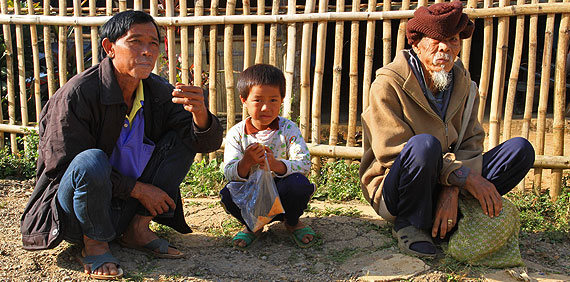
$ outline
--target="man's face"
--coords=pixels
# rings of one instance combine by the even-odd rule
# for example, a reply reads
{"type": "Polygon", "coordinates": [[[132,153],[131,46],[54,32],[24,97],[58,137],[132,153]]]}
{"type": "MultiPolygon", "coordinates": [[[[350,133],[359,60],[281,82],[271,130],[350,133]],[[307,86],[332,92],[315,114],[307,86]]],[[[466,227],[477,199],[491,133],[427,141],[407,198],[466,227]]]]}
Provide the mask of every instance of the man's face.
{"type": "Polygon", "coordinates": [[[159,44],[157,31],[153,23],[132,24],[128,32],[112,43],[108,43],[109,49],[106,51],[113,60],[113,64],[117,74],[121,77],[127,76],[139,80],[147,78],[153,69],[159,53],[159,44]]]}
{"type": "Polygon", "coordinates": [[[453,66],[455,59],[459,53],[461,48],[461,41],[458,34],[443,40],[442,41],[424,36],[418,43],[413,46],[414,50],[424,67],[430,74],[444,70],[446,72],[450,72],[453,66]]]}

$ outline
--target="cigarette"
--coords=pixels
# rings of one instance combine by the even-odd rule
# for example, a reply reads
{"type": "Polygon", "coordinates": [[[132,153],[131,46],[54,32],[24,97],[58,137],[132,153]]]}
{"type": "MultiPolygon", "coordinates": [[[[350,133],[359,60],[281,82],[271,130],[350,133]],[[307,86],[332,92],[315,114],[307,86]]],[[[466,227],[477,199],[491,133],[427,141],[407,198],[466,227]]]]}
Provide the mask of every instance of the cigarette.
{"type": "Polygon", "coordinates": [[[177,88],[176,88],[172,91],[181,92],[184,90],[177,88]]]}

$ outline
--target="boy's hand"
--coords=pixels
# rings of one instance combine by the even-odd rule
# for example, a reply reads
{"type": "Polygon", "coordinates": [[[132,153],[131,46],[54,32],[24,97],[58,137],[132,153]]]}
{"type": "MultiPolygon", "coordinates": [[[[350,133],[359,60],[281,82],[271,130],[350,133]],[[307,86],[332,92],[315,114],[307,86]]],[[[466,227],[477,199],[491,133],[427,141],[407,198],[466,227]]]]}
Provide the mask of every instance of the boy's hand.
{"type": "MultiPolygon", "coordinates": [[[[265,149],[268,161],[270,167],[269,169],[279,175],[283,175],[287,172],[287,168],[283,162],[279,160],[276,159],[272,151],[272,150],[267,147],[265,149]]],[[[265,169],[265,162],[261,163],[261,167],[265,169]]]]}
{"type": "Polygon", "coordinates": [[[185,110],[192,113],[193,115],[194,122],[199,129],[205,129],[209,127],[209,115],[208,111],[206,107],[204,98],[203,91],[200,87],[188,85],[177,83],[175,88],[172,93],[172,102],[174,103],[183,105],[185,110]]]}
{"type": "Polygon", "coordinates": [[[265,146],[258,143],[253,143],[248,146],[245,150],[243,158],[239,161],[238,166],[238,173],[240,177],[245,178],[247,177],[252,166],[256,164],[264,164],[265,152],[265,146]]]}

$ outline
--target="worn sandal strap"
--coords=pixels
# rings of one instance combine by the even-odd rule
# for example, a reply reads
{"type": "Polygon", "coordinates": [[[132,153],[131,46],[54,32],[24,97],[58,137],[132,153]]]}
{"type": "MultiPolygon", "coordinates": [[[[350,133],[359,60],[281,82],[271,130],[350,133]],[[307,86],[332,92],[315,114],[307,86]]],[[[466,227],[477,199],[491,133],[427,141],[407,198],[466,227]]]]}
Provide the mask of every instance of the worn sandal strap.
{"type": "Polygon", "coordinates": [[[428,242],[432,244],[433,244],[433,241],[431,237],[424,232],[410,225],[401,229],[396,232],[396,236],[399,240],[403,240],[404,244],[409,248],[410,245],[417,242],[428,242]]]}
{"type": "Polygon", "coordinates": [[[305,227],[300,229],[298,229],[292,232],[295,237],[299,240],[301,240],[303,239],[305,235],[311,235],[315,238],[316,234],[312,228],[308,226],[305,227]]]}
{"type": "Polygon", "coordinates": [[[173,246],[166,240],[161,238],[157,238],[143,246],[143,248],[153,251],[158,249],[158,252],[162,254],[167,254],[168,252],[168,248],[170,247],[175,249],[177,248],[173,246]]]}
{"type": "Polygon", "coordinates": [[[83,264],[91,264],[91,268],[92,272],[97,269],[99,268],[106,263],[115,263],[118,269],[120,267],[119,262],[111,253],[110,251],[109,251],[105,253],[100,255],[87,256],[83,258],[83,264]]]}
{"type": "Polygon", "coordinates": [[[240,231],[233,237],[232,241],[241,240],[243,240],[246,244],[246,246],[249,246],[256,238],[256,236],[255,235],[251,233],[247,233],[240,231]]]}

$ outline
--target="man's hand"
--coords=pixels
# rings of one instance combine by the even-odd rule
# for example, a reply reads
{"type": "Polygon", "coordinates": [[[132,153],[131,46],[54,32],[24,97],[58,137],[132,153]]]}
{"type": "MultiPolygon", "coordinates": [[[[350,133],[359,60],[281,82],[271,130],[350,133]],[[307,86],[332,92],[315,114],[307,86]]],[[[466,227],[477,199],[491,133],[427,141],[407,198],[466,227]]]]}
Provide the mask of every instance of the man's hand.
{"type": "Polygon", "coordinates": [[[471,170],[468,175],[464,189],[466,190],[475,198],[480,202],[483,212],[490,217],[498,216],[502,209],[502,199],[495,186],[490,182],[486,179],[480,175],[476,174],[471,170]]]}
{"type": "MultiPolygon", "coordinates": [[[[279,175],[283,175],[287,172],[287,168],[283,162],[275,158],[275,157],[271,149],[267,148],[265,148],[268,161],[270,167],[269,169],[279,175]]],[[[262,168],[265,168],[265,163],[263,162],[262,168]]]]}
{"type": "Polygon", "coordinates": [[[239,161],[238,166],[238,173],[240,177],[245,178],[247,177],[252,166],[256,164],[264,164],[265,152],[265,146],[261,144],[257,143],[252,143],[245,149],[243,158],[239,161]]]}
{"type": "Polygon", "coordinates": [[[135,198],[151,213],[153,217],[166,212],[170,209],[169,208],[175,209],[176,205],[173,199],[169,197],[167,193],[155,186],[150,184],[144,183],[137,181],[131,193],[131,197],[135,198]]]}
{"type": "Polygon", "coordinates": [[[193,114],[194,121],[196,125],[199,129],[205,129],[209,127],[209,115],[204,100],[203,91],[200,87],[188,85],[184,85],[178,82],[175,88],[172,93],[172,102],[183,105],[185,110],[193,114]]]}
{"type": "Polygon", "coordinates": [[[454,186],[443,186],[439,194],[435,215],[434,222],[432,229],[432,237],[436,237],[438,232],[442,240],[448,232],[455,226],[457,222],[458,204],[458,200],[459,188],[454,186]]]}

